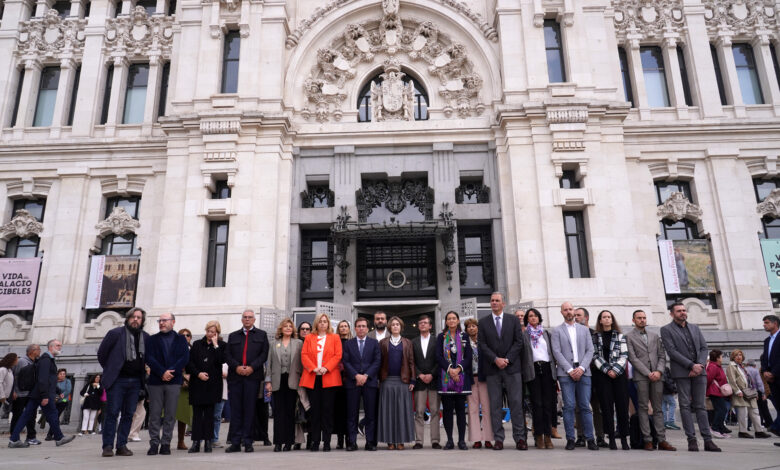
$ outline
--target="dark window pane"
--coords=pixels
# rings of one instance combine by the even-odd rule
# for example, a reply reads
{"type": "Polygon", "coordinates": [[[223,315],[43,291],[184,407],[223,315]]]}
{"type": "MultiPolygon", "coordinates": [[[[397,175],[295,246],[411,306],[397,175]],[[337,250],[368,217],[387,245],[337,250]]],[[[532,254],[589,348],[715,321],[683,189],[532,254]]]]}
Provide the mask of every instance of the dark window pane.
{"type": "Polygon", "coordinates": [[[633,95],[630,75],[630,71],[628,63],[627,55],[625,49],[621,47],[622,48],[618,48],[620,66],[621,68],[621,73],[624,91],[625,100],[630,103],[633,108],[634,106],[633,99],[633,95]]]}
{"type": "Polygon", "coordinates": [[[650,107],[666,107],[670,106],[662,52],[660,47],[641,47],[640,54],[648,101],[650,107]]]}
{"type": "Polygon", "coordinates": [[[324,291],[328,290],[327,269],[312,269],[311,275],[312,279],[310,290],[313,291],[324,291]]]}
{"type": "Polygon", "coordinates": [[[754,185],[756,192],[757,202],[762,202],[772,191],[778,187],[778,182],[775,180],[766,180],[754,179],[754,185]]]}
{"type": "Polygon", "coordinates": [[[121,207],[132,217],[136,219],[138,218],[138,208],[140,201],[140,197],[112,197],[107,200],[106,211],[105,217],[107,218],[111,213],[115,207],[121,207]]]}
{"type": "Polygon", "coordinates": [[[113,76],[114,68],[113,64],[109,64],[106,77],[106,83],[104,91],[101,115],[100,124],[106,124],[108,117],[110,103],[111,91],[113,80],[113,76]]]}
{"type": "Polygon", "coordinates": [[[550,83],[565,82],[566,80],[561,33],[559,24],[554,20],[544,20],[544,31],[546,55],[548,70],[548,78],[550,83]]]}
{"type": "Polygon", "coordinates": [[[723,81],[721,67],[720,68],[719,58],[717,50],[715,46],[711,44],[710,47],[711,54],[719,92],[721,104],[726,105],[728,104],[723,81]]]}
{"type": "Polygon", "coordinates": [[[79,65],[76,70],[73,85],[69,112],[67,124],[68,126],[72,126],[74,117],[75,110],[78,91],[79,84],[80,82],[81,66],[79,65]]]}
{"type": "MultiPolygon", "coordinates": [[[[428,120],[428,114],[427,108],[428,104],[428,96],[424,86],[406,72],[402,79],[405,84],[411,84],[414,89],[414,97],[415,101],[414,120],[428,120]]],[[[383,79],[378,73],[362,87],[357,101],[358,117],[358,122],[371,122],[371,84],[374,83],[378,85],[382,83],[383,79]]]]}
{"type": "Polygon", "coordinates": [[[774,44],[770,44],[770,52],[772,57],[773,67],[775,75],[776,81],[780,87],[780,67],[778,63],[778,58],[776,49],[774,44]]]}
{"type": "Polygon", "coordinates": [[[212,193],[212,199],[226,199],[231,197],[231,189],[228,185],[227,180],[219,180],[215,182],[215,192],[212,193]]]}
{"type": "Polygon", "coordinates": [[[569,267],[569,274],[571,278],[590,277],[589,266],[587,256],[587,243],[585,237],[584,220],[582,211],[567,211],[563,213],[564,223],[564,228],[566,239],[567,254],[569,267]]]}
{"type": "Polygon", "coordinates": [[[148,15],[153,15],[156,11],[156,0],[139,0],[136,2],[136,6],[142,6],[146,11],[148,15]]]}
{"type": "Polygon", "coordinates": [[[176,0],[169,0],[168,9],[168,15],[174,15],[176,12],[177,4],[176,0]]]}
{"type": "Polygon", "coordinates": [[[312,258],[327,258],[328,252],[328,244],[327,240],[319,240],[317,241],[312,241],[312,258]]]}
{"type": "Polygon", "coordinates": [[[481,237],[464,237],[465,251],[466,254],[481,254],[482,250],[481,245],[481,237]]]}
{"type": "Polygon", "coordinates": [[[38,127],[44,127],[52,125],[53,114],[56,98],[60,74],[60,67],[45,67],[41,73],[40,86],[36,106],[35,117],[34,115],[33,126],[38,127]]]}
{"type": "Polygon", "coordinates": [[[15,96],[14,107],[12,116],[11,127],[15,127],[17,119],[20,102],[22,90],[25,74],[25,69],[20,69],[19,73],[16,94],[15,96]]]}
{"type": "Polygon", "coordinates": [[[687,70],[684,51],[682,47],[678,45],[677,52],[678,60],[682,82],[685,101],[686,106],[692,106],[693,104],[691,93],[689,80],[687,70]]]}
{"type": "Polygon", "coordinates": [[[576,178],[576,172],[573,170],[564,170],[561,177],[559,181],[560,188],[567,189],[575,189],[580,187],[580,183],[576,178]]]}
{"type": "Polygon", "coordinates": [[[483,265],[468,265],[466,268],[467,274],[465,283],[461,283],[463,288],[484,288],[489,287],[483,280],[483,265]]]}
{"type": "Polygon", "coordinates": [[[62,0],[55,3],[54,2],[53,9],[57,11],[59,16],[63,18],[70,16],[71,6],[71,2],[67,0],[62,0]]]}
{"type": "Polygon", "coordinates": [[[122,122],[126,124],[135,124],[143,122],[148,80],[149,68],[149,64],[134,64],[129,67],[128,74],[123,121],[122,122]]]}
{"type": "Polygon", "coordinates": [[[226,281],[225,277],[227,256],[228,222],[224,221],[215,221],[210,223],[209,230],[209,241],[207,257],[206,287],[224,287],[226,281]]]}
{"type": "Polygon", "coordinates": [[[228,228],[227,224],[221,224],[217,227],[216,232],[216,239],[217,243],[226,243],[227,241],[228,228]]]}
{"type": "Polygon", "coordinates": [[[734,44],[732,47],[741,93],[744,104],[764,104],[763,96],[755,62],[752,47],[748,44],[734,44]]]}
{"type": "Polygon", "coordinates": [[[46,199],[37,200],[18,199],[14,201],[13,214],[15,215],[16,211],[22,209],[26,210],[34,217],[42,223],[43,219],[46,199]]]}
{"type": "Polygon", "coordinates": [[[567,236],[567,249],[569,254],[570,273],[570,277],[574,278],[578,278],[582,277],[581,272],[580,260],[579,243],[577,236],[567,236]]]}
{"type": "Polygon", "coordinates": [[[235,93],[237,90],[237,86],[239,67],[240,43],[240,36],[238,32],[232,31],[225,35],[224,42],[221,93],[235,93]]]}
{"type": "Polygon", "coordinates": [[[694,202],[690,188],[690,184],[686,181],[675,181],[671,182],[656,182],[655,184],[657,199],[657,204],[659,205],[666,201],[674,192],[682,192],[689,201],[694,202]]]}
{"type": "Polygon", "coordinates": [[[168,90],[170,70],[170,62],[166,62],[163,66],[162,70],[161,79],[161,83],[159,100],[158,105],[158,117],[165,116],[166,112],[166,105],[168,90]]]}

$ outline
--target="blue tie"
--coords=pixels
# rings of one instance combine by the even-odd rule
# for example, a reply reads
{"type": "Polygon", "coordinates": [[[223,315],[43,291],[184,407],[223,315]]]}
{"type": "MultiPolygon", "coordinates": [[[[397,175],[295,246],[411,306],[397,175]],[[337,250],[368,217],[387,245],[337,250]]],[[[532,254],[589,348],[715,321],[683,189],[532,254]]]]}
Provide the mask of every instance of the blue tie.
{"type": "Polygon", "coordinates": [[[501,318],[500,316],[496,316],[495,319],[495,324],[498,336],[500,337],[502,331],[501,318]]]}
{"type": "Polygon", "coordinates": [[[363,357],[364,341],[365,340],[361,339],[359,341],[359,351],[361,358],[363,357]]]}

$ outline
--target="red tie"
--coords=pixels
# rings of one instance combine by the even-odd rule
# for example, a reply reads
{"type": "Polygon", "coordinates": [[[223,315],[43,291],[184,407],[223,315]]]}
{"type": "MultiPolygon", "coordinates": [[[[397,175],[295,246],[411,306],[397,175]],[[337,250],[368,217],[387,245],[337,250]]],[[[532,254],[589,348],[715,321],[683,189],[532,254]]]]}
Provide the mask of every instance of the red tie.
{"type": "Polygon", "coordinates": [[[245,330],[245,342],[243,350],[243,360],[242,365],[246,367],[247,360],[246,355],[247,357],[248,337],[248,332],[249,331],[245,330]]]}

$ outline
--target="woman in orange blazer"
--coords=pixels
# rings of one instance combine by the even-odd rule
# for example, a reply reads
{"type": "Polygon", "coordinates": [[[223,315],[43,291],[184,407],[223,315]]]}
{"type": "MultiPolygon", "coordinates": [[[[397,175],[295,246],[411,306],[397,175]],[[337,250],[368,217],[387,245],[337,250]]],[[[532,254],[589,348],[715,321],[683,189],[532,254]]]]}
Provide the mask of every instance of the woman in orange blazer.
{"type": "Polygon", "coordinates": [[[342,386],[341,372],[339,367],[342,355],[342,349],[340,337],[333,332],[330,319],[327,314],[321,313],[315,317],[313,332],[306,336],[301,353],[301,359],[303,370],[299,385],[307,389],[307,393],[311,404],[309,423],[309,428],[311,443],[311,451],[319,451],[320,439],[323,443],[323,451],[327,452],[331,450],[330,443],[333,426],[333,411],[336,387],[342,386]]]}

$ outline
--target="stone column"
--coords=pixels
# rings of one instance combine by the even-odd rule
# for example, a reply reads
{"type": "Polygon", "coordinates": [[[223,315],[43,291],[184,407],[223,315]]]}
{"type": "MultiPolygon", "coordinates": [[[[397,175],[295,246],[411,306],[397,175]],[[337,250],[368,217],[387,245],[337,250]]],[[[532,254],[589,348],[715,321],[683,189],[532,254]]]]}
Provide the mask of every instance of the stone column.
{"type": "Polygon", "coordinates": [[[134,7],[134,1],[132,0],[122,0],[121,9],[120,14],[125,15],[129,15],[131,11],[134,7]]]}
{"type": "Polygon", "coordinates": [[[107,120],[105,126],[105,135],[109,137],[114,136],[116,129],[116,124],[121,124],[124,106],[124,96],[129,67],[129,62],[125,56],[113,57],[114,66],[112,86],[111,89],[107,120]]]}
{"type": "Polygon", "coordinates": [[[628,46],[627,56],[630,75],[632,83],[634,87],[634,107],[639,108],[640,119],[650,119],[650,108],[645,85],[642,65],[641,61],[640,46],[639,38],[635,37],[628,37],[628,46]]]}
{"type": "Polygon", "coordinates": [[[37,0],[35,7],[35,17],[43,17],[53,4],[55,0],[37,0]]]}
{"type": "Polygon", "coordinates": [[[687,57],[689,61],[687,69],[692,86],[692,93],[696,93],[696,103],[703,118],[722,116],[723,112],[720,101],[718,87],[710,49],[710,44],[704,17],[704,9],[699,0],[685,0],[685,16],[687,28],[687,57]]]}
{"type": "Polygon", "coordinates": [[[110,17],[112,3],[108,0],[92,0],[90,14],[85,32],[85,41],[81,72],[79,80],[81,89],[89,92],[79,93],[76,97],[76,105],[71,132],[73,136],[92,136],[94,126],[99,123],[102,109],[108,69],[103,49],[106,19],[110,17]]]}
{"type": "Polygon", "coordinates": [[[157,15],[165,15],[169,14],[167,11],[168,4],[168,0],[156,0],[155,13],[157,15]]]}
{"type": "Polygon", "coordinates": [[[35,59],[29,59],[25,61],[25,70],[24,79],[21,91],[21,97],[19,101],[19,105],[14,134],[16,138],[21,138],[24,127],[31,127],[34,116],[41,74],[43,66],[39,60],[35,59]]]}
{"type": "Polygon", "coordinates": [[[16,45],[20,23],[28,19],[33,7],[33,0],[9,0],[4,2],[3,18],[0,24],[0,70],[6,71],[0,74],[0,126],[9,127],[12,120],[12,115],[18,90],[19,70],[19,60],[15,54],[16,45]]]}
{"type": "MultiPolygon", "coordinates": [[[[361,184],[355,160],[355,146],[334,146],[334,181],[335,205],[336,214],[340,213],[340,206],[346,206],[353,220],[357,220],[357,213],[355,193],[361,184]]],[[[334,266],[334,303],[347,305],[351,305],[356,299],[357,287],[357,258],[356,241],[352,239],[346,252],[346,259],[348,263],[346,282],[342,286],[341,279],[341,272],[338,266],[334,266]]]]}
{"type": "MultiPolygon", "coordinates": [[[[428,184],[433,187],[435,204],[433,208],[433,217],[437,218],[439,213],[443,208],[443,204],[447,203],[450,211],[455,212],[455,204],[454,189],[457,185],[459,175],[453,152],[454,145],[450,142],[433,143],[432,173],[428,184]]],[[[437,236],[436,249],[437,290],[441,305],[449,305],[460,299],[460,285],[457,258],[457,234],[453,232],[451,241],[452,245],[452,254],[455,258],[455,263],[448,267],[443,262],[448,254],[445,245],[445,238],[437,236]],[[448,280],[448,270],[450,279],[448,280]]]]}
{"type": "Polygon", "coordinates": [[[743,101],[738,77],[732,50],[732,44],[730,35],[719,35],[716,46],[721,69],[721,73],[723,80],[727,102],[732,104],[735,112],[735,117],[746,117],[745,107],[743,101]]]}
{"type": "Polygon", "coordinates": [[[60,75],[50,131],[50,138],[56,139],[60,136],[62,126],[67,125],[67,119],[69,114],[71,99],[73,95],[73,88],[75,80],[76,71],[78,66],[74,59],[70,58],[66,58],[61,60],[60,71],[60,75]]]}
{"type": "Polygon", "coordinates": [[[507,103],[517,104],[523,99],[519,94],[528,88],[525,50],[523,46],[524,41],[523,36],[524,26],[521,11],[517,6],[517,2],[509,0],[498,0],[496,3],[497,29],[499,33],[500,49],[500,59],[501,75],[504,81],[504,87],[507,103]]]}
{"type": "Polygon", "coordinates": [[[752,45],[763,96],[765,103],[773,105],[775,116],[780,116],[780,88],[778,85],[778,80],[774,75],[774,64],[770,47],[770,36],[766,34],[760,34],[754,38],[752,45]]]}
{"type": "Polygon", "coordinates": [[[163,63],[160,55],[154,55],[149,57],[149,70],[143,122],[142,125],[142,135],[151,135],[153,126],[156,119],[159,102],[159,96],[161,83],[163,63]]]}
{"type": "Polygon", "coordinates": [[[684,93],[683,78],[681,74],[679,60],[677,52],[677,38],[672,36],[668,36],[664,38],[662,49],[665,68],[665,75],[668,86],[670,101],[671,106],[675,107],[677,111],[677,115],[679,119],[688,119],[688,111],[684,93]]]}
{"type": "Polygon", "coordinates": [[[85,0],[70,0],[71,6],[70,17],[83,18],[85,10],[84,5],[85,0]]]}

